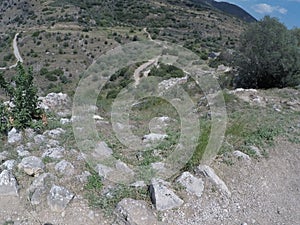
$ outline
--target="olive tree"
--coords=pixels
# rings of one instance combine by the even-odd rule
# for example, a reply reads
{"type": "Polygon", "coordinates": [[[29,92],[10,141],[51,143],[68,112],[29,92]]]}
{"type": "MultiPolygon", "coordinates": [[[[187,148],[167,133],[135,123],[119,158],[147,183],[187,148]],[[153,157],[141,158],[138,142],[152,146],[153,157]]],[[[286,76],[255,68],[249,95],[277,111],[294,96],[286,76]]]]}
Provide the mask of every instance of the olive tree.
{"type": "Polygon", "coordinates": [[[297,39],[293,32],[287,29],[284,24],[280,23],[277,19],[266,16],[260,21],[249,25],[249,28],[245,30],[240,39],[239,54],[236,61],[238,71],[238,75],[235,80],[236,86],[247,88],[265,88],[295,86],[300,84],[300,53],[297,39]]]}

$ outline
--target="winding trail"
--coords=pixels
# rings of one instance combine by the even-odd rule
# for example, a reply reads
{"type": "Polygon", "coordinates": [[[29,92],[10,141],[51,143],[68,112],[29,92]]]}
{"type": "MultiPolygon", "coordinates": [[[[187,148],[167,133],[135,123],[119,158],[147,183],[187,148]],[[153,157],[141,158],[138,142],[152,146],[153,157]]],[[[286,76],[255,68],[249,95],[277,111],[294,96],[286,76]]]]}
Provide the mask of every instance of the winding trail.
{"type": "Polygon", "coordinates": [[[22,64],[23,60],[23,59],[20,54],[17,44],[17,40],[19,33],[16,33],[16,34],[13,40],[13,51],[14,55],[17,60],[17,62],[15,64],[8,67],[0,67],[0,70],[3,70],[15,68],[17,66],[18,62],[21,62],[22,64]]]}

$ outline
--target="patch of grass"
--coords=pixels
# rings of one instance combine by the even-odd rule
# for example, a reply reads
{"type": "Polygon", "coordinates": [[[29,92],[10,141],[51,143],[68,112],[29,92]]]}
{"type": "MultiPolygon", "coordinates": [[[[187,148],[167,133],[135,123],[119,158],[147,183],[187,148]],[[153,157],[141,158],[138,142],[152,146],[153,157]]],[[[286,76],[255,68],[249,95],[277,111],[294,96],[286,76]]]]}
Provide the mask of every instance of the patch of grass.
{"type": "Polygon", "coordinates": [[[210,121],[200,121],[201,131],[201,136],[199,137],[198,144],[195,151],[193,155],[186,165],[187,166],[183,169],[191,170],[195,168],[195,167],[199,165],[203,155],[206,149],[206,147],[209,141],[211,130],[211,125],[210,121]]]}
{"type": "Polygon", "coordinates": [[[147,188],[139,188],[129,187],[125,185],[118,185],[108,192],[104,194],[97,193],[93,192],[88,192],[86,196],[89,201],[90,206],[102,209],[105,215],[108,216],[112,216],[114,210],[116,206],[122,199],[126,198],[130,198],[138,200],[144,200],[149,201],[150,199],[147,188]]]}
{"type": "Polygon", "coordinates": [[[42,159],[42,160],[44,164],[48,164],[49,163],[55,162],[56,160],[48,156],[47,156],[42,159]]]}
{"type": "Polygon", "coordinates": [[[275,137],[282,133],[282,131],[281,129],[277,127],[273,127],[264,125],[259,127],[254,131],[248,134],[249,133],[246,133],[244,134],[245,142],[246,145],[252,145],[261,146],[264,144],[271,145],[274,143],[275,137]]]}

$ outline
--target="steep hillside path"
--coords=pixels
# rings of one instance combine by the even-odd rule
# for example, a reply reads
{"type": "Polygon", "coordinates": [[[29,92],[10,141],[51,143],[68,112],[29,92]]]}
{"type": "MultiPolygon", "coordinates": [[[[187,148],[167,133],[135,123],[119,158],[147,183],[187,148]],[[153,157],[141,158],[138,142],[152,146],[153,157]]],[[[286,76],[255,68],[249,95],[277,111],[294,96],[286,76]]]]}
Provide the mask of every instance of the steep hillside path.
{"type": "Polygon", "coordinates": [[[9,69],[16,67],[18,62],[22,62],[21,63],[23,62],[23,58],[22,58],[17,45],[17,40],[19,33],[16,33],[16,34],[13,40],[13,51],[14,55],[17,60],[17,62],[15,64],[8,67],[0,67],[0,70],[4,70],[9,69]]]}

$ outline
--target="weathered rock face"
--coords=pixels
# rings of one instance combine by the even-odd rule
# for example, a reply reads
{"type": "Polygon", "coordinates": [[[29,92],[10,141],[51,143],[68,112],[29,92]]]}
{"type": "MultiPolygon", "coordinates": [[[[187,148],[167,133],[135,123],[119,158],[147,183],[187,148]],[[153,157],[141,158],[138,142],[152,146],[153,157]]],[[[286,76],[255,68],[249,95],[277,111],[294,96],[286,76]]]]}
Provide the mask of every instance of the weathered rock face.
{"type": "Polygon", "coordinates": [[[206,165],[199,165],[196,170],[196,173],[201,173],[205,176],[209,178],[209,179],[220,191],[222,193],[228,196],[229,198],[231,195],[231,193],[226,185],[223,180],[218,177],[215,172],[212,168],[206,165]]]}
{"type": "Polygon", "coordinates": [[[59,146],[60,147],[56,147],[48,149],[44,152],[42,156],[43,158],[48,157],[54,159],[59,159],[63,158],[63,156],[65,149],[63,147],[59,146]]]}
{"type": "Polygon", "coordinates": [[[67,116],[71,114],[71,101],[67,94],[59,93],[49,93],[48,95],[44,97],[40,97],[39,100],[41,100],[40,107],[46,111],[50,111],[54,112],[58,115],[62,117],[63,117],[67,116]]]}
{"type": "Polygon", "coordinates": [[[72,199],[73,199],[74,195],[73,193],[72,193],[68,190],[66,188],[54,185],[53,185],[47,198],[47,202],[51,210],[56,212],[60,212],[64,210],[72,199]]]}
{"type": "Polygon", "coordinates": [[[0,175],[0,196],[18,196],[18,189],[17,182],[11,171],[7,170],[4,170],[0,175]]]}
{"type": "Polygon", "coordinates": [[[70,176],[74,174],[74,166],[69,162],[65,160],[63,160],[61,161],[55,165],[55,170],[61,175],[70,176]]]}
{"type": "Polygon", "coordinates": [[[21,162],[18,166],[19,169],[23,169],[25,173],[26,173],[31,176],[34,175],[38,175],[36,174],[42,173],[45,167],[45,166],[41,159],[35,156],[28,156],[30,157],[23,158],[21,162]]]}
{"type": "Polygon", "coordinates": [[[196,195],[197,197],[201,197],[202,194],[204,189],[204,183],[201,178],[197,178],[190,173],[188,172],[184,172],[177,180],[177,182],[184,186],[187,191],[192,194],[196,195]]]}
{"type": "Polygon", "coordinates": [[[65,133],[65,130],[61,128],[56,128],[58,129],[48,130],[50,131],[46,131],[42,134],[45,136],[47,136],[51,138],[56,139],[60,137],[61,135],[65,133]]]}
{"type": "Polygon", "coordinates": [[[13,129],[8,132],[8,141],[6,141],[10,144],[16,144],[21,142],[23,137],[22,138],[22,133],[17,131],[14,127],[13,129]]]}
{"type": "Polygon", "coordinates": [[[56,177],[52,174],[48,173],[44,173],[37,177],[32,183],[28,189],[29,199],[32,205],[37,205],[41,203],[42,201],[46,199],[46,196],[52,186],[56,180],[56,177]]]}
{"type": "Polygon", "coordinates": [[[158,223],[156,218],[152,211],[148,208],[147,203],[143,201],[134,200],[132,199],[126,198],[119,202],[115,210],[115,213],[117,217],[117,223],[120,225],[157,225],[158,223]]]}
{"type": "Polygon", "coordinates": [[[9,153],[6,151],[2,152],[0,154],[0,162],[5,161],[8,157],[9,153]]]}
{"type": "Polygon", "coordinates": [[[109,173],[113,171],[113,168],[106,166],[102,164],[97,164],[96,168],[95,168],[98,173],[100,177],[106,178],[107,177],[109,173]]]}
{"type": "Polygon", "coordinates": [[[178,197],[172,190],[167,187],[168,183],[162,180],[158,179],[152,179],[151,184],[149,188],[152,203],[153,203],[158,211],[162,211],[175,208],[180,206],[184,203],[183,200],[178,197]]]}

